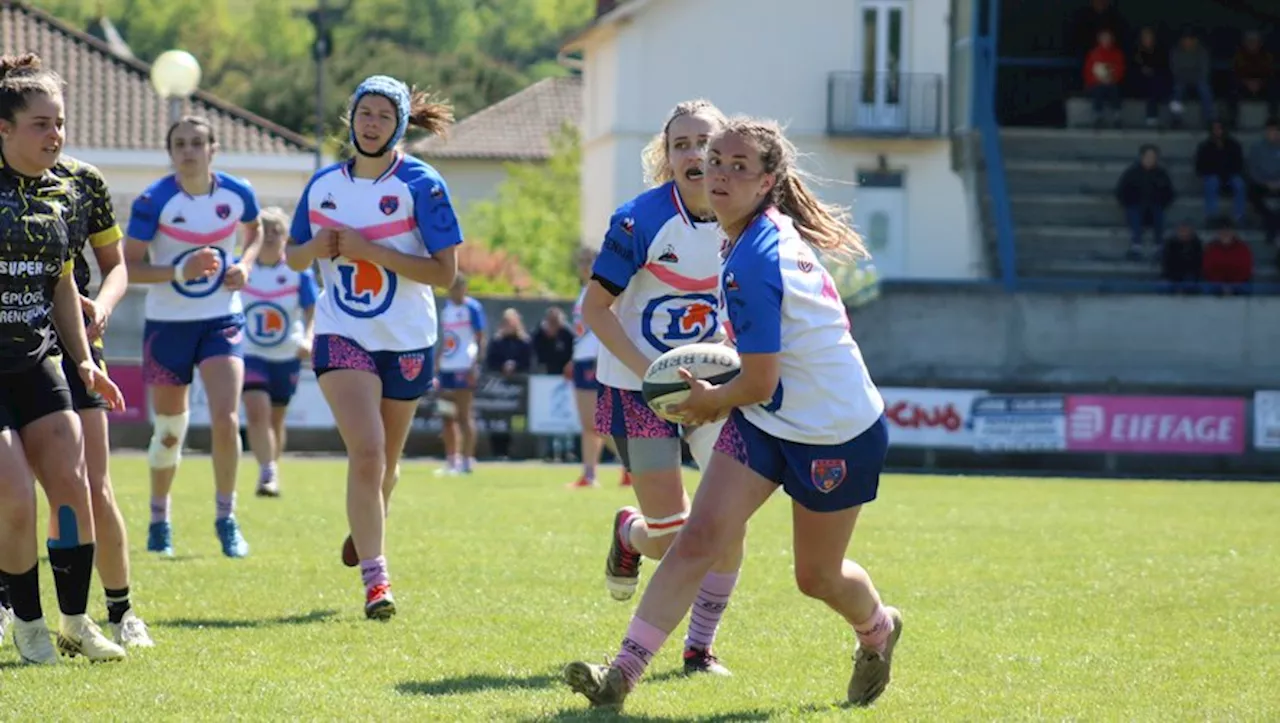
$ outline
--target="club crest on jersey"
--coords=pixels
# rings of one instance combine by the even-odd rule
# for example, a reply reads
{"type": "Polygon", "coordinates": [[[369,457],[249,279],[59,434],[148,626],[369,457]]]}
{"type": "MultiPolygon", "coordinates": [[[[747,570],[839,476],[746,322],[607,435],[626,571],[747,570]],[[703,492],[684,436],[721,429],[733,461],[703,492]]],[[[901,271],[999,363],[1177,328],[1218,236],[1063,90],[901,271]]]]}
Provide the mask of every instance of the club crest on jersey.
{"type": "Polygon", "coordinates": [[[320,204],[320,208],[326,210],[333,210],[337,208],[337,205],[332,195],[328,194],[320,204]]]}
{"type": "Polygon", "coordinates": [[[671,245],[667,245],[662,254],[658,257],[658,261],[666,263],[679,263],[679,258],[671,245]]]}
{"type": "Polygon", "coordinates": [[[717,299],[713,294],[685,294],[658,297],[648,303],[642,314],[642,334],[654,349],[664,352],[686,344],[704,341],[714,335],[719,327],[719,319],[717,299]]]}
{"type": "Polygon", "coordinates": [[[340,310],[356,318],[371,318],[382,314],[389,308],[394,298],[397,285],[397,277],[395,273],[366,260],[356,260],[340,257],[335,263],[338,279],[337,288],[333,297],[340,310]]]}
{"type": "Polygon", "coordinates": [[[627,217],[620,222],[620,227],[628,236],[632,236],[634,233],[634,227],[635,223],[633,218],[627,217]]]}
{"type": "Polygon", "coordinates": [[[219,219],[225,220],[229,218],[232,210],[230,205],[225,203],[221,204],[218,204],[215,211],[219,219]]]}
{"type": "Polygon", "coordinates": [[[847,477],[847,465],[845,460],[833,459],[820,459],[811,461],[811,480],[815,488],[822,493],[830,493],[842,484],[847,477]]]}
{"type": "Polygon", "coordinates": [[[445,194],[443,188],[438,184],[434,184],[429,191],[430,197],[437,200],[443,198],[445,194]]]}
{"type": "Polygon", "coordinates": [[[813,261],[809,259],[800,259],[797,263],[797,267],[801,272],[808,273],[814,271],[815,265],[813,261]]]}
{"type": "Polygon", "coordinates": [[[732,271],[724,276],[724,288],[729,291],[738,291],[740,288],[732,271]]]}
{"type": "Polygon", "coordinates": [[[425,362],[425,355],[422,353],[412,353],[408,354],[402,354],[399,358],[399,363],[401,374],[406,381],[413,381],[420,375],[423,370],[425,362]]]}
{"type": "Polygon", "coordinates": [[[246,323],[245,328],[249,340],[258,347],[267,348],[278,346],[286,341],[290,335],[288,315],[283,307],[270,301],[256,301],[246,306],[244,312],[246,323]]]}
{"type": "Polygon", "coordinates": [[[386,215],[391,215],[399,209],[400,205],[400,201],[398,197],[393,195],[386,195],[381,198],[379,202],[379,209],[386,215]]]}

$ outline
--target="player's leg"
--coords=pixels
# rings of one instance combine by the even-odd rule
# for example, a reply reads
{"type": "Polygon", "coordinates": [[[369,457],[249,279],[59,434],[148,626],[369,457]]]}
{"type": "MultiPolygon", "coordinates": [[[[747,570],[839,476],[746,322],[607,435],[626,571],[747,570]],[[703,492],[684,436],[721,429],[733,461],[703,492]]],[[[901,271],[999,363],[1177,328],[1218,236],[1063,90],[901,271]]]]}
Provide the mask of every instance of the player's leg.
{"type": "Polygon", "coordinates": [[[235,513],[237,474],[242,449],[241,444],[239,409],[244,380],[242,331],[243,319],[237,316],[206,322],[196,354],[196,360],[206,393],[210,421],[211,455],[215,481],[215,530],[226,557],[241,558],[249,555],[249,546],[240,529],[235,513]]]}
{"type": "Polygon", "coordinates": [[[689,518],[651,579],[629,626],[618,654],[609,668],[585,662],[572,663],[564,669],[565,681],[577,692],[587,697],[594,706],[621,708],[626,697],[638,682],[648,664],[694,603],[711,568],[742,535],[747,521],[777,488],[776,484],[727,453],[715,454],[696,493],[689,518]]]}
{"type": "Polygon", "coordinates": [[[890,680],[892,653],[902,631],[902,617],[896,609],[884,606],[868,572],[845,556],[862,505],[875,499],[887,445],[887,431],[883,420],[866,432],[841,446],[816,447],[783,443],[788,461],[784,486],[793,499],[793,538],[796,584],[805,595],[823,601],[853,627],[858,643],[853,672],[848,688],[848,700],[855,705],[870,705],[884,690],[890,680]]]}
{"type": "Polygon", "coordinates": [[[147,385],[153,412],[153,431],[148,450],[151,495],[147,550],[165,555],[173,555],[172,530],[170,518],[170,493],[181,458],[189,421],[188,390],[193,379],[195,350],[198,344],[199,324],[184,322],[160,322],[147,320],[144,329],[144,380],[147,385]]]}
{"type": "Polygon", "coordinates": [[[249,446],[259,466],[259,474],[256,494],[260,496],[277,496],[275,463],[278,444],[271,414],[269,362],[258,357],[246,356],[244,360],[244,374],[242,400],[244,406],[249,446]]]}
{"type": "Polygon", "coordinates": [[[27,462],[45,490],[49,511],[47,550],[61,614],[57,642],[57,649],[66,656],[83,655],[91,660],[116,660],[125,657],[124,650],[105,636],[87,614],[95,554],[95,527],[80,419],[74,411],[69,388],[61,370],[51,358],[12,382],[22,385],[20,408],[20,435],[27,462]]]}
{"type": "Polygon", "coordinates": [[[286,416],[291,399],[278,402],[273,399],[271,410],[271,424],[276,441],[274,462],[278,471],[281,458],[286,447],[287,433],[286,416]]]}
{"type": "Polygon", "coordinates": [[[448,403],[448,408],[441,410],[440,414],[442,423],[442,440],[445,451],[445,466],[436,471],[437,476],[459,473],[461,469],[461,431],[459,427],[457,415],[456,390],[452,389],[451,374],[446,372],[441,374],[440,380],[442,387],[440,398],[448,403]]]}
{"type": "Polygon", "coordinates": [[[474,405],[474,391],[468,384],[468,388],[456,390],[454,398],[456,409],[455,416],[460,433],[460,441],[459,452],[461,463],[461,471],[465,474],[471,474],[476,461],[476,439],[477,435],[474,405]]]}
{"type": "Polygon", "coordinates": [[[268,374],[269,381],[267,390],[270,403],[270,424],[274,441],[274,454],[271,460],[272,477],[267,492],[273,496],[279,496],[279,463],[286,445],[286,419],[288,407],[297,390],[301,373],[301,360],[295,359],[291,361],[277,362],[270,364],[268,374]]]}
{"type": "Polygon", "coordinates": [[[21,660],[28,663],[55,664],[57,659],[43,615],[39,586],[36,534],[36,517],[35,480],[28,464],[16,429],[17,423],[11,413],[9,389],[0,389],[0,474],[0,585],[4,586],[6,598],[0,613],[0,636],[8,626],[13,628],[15,645],[21,660]]]}
{"type": "Polygon", "coordinates": [[[597,487],[596,472],[601,455],[604,437],[596,432],[593,423],[597,395],[596,391],[585,389],[575,389],[575,401],[578,416],[582,430],[580,443],[582,452],[583,471],[578,481],[569,486],[574,487],[597,487]]]}

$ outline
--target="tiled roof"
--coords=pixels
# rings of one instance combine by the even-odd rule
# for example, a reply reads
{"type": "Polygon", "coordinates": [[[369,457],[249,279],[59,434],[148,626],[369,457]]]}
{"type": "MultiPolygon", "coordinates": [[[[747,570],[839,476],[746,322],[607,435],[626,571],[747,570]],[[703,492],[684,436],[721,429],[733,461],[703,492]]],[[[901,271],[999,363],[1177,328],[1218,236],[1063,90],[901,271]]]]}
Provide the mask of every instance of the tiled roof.
{"type": "Polygon", "coordinates": [[[545,160],[552,154],[551,138],[566,123],[579,127],[583,113],[581,77],[570,76],[545,79],[460,121],[443,137],[428,137],[409,146],[410,153],[425,158],[520,160],[545,160]]]}
{"type": "MultiPolygon", "coordinates": [[[[168,123],[168,103],[157,95],[149,83],[149,64],[114,54],[107,44],[64,23],[42,11],[12,0],[0,0],[0,49],[5,53],[34,52],[41,56],[46,66],[58,72],[66,81],[67,145],[74,148],[122,150],[163,150],[168,123]]],[[[223,152],[278,155],[312,152],[314,146],[304,137],[202,91],[183,102],[183,112],[209,117],[223,152]]]]}

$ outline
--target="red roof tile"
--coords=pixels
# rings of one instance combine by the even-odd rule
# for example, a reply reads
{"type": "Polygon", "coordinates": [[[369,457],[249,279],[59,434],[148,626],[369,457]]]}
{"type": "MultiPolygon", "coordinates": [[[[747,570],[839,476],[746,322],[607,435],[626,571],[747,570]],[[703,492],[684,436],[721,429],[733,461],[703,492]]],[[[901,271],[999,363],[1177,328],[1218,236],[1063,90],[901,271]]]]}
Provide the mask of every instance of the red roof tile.
{"type": "Polygon", "coordinates": [[[426,159],[437,158],[513,160],[546,160],[552,153],[551,138],[566,123],[579,127],[583,113],[581,77],[572,76],[545,79],[458,122],[445,137],[430,137],[411,144],[408,151],[426,159]]]}
{"type": "MultiPolygon", "coordinates": [[[[5,53],[34,52],[41,56],[47,66],[59,73],[67,83],[67,146],[74,148],[122,150],[163,150],[168,123],[168,103],[157,95],[149,83],[149,64],[113,54],[109,45],[64,23],[42,11],[12,0],[0,0],[0,49],[5,53]]],[[[288,154],[313,152],[314,145],[304,137],[241,108],[228,104],[201,90],[183,102],[183,112],[209,117],[221,149],[229,153],[288,154]]]]}

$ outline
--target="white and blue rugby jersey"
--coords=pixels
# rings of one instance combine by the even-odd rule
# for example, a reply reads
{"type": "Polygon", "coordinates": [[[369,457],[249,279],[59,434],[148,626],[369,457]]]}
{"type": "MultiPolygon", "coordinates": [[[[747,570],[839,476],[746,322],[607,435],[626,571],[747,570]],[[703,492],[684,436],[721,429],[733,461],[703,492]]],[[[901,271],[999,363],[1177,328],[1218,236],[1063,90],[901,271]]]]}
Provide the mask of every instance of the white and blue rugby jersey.
{"type": "Polygon", "coordinates": [[[306,330],[302,312],[315,306],[317,291],[314,276],[310,269],[299,272],[289,268],[284,259],[271,266],[255,263],[245,287],[241,290],[244,300],[246,355],[273,361],[286,361],[297,358],[298,344],[306,330]]]}
{"type": "Polygon", "coordinates": [[[582,312],[584,300],[586,293],[586,286],[581,291],[573,307],[572,317],[574,336],[573,361],[593,361],[597,359],[600,347],[599,340],[587,324],[582,312]]]}
{"type": "Polygon", "coordinates": [[[131,238],[149,243],[150,263],[154,265],[177,265],[186,262],[188,256],[204,248],[212,248],[218,253],[221,263],[219,271],[211,277],[191,280],[181,284],[171,281],[149,285],[145,307],[145,318],[160,321],[190,321],[212,319],[242,312],[241,295],[225,288],[223,281],[227,267],[235,261],[238,225],[258,220],[259,204],[248,181],[215,171],[209,193],[194,197],[182,190],[175,176],[167,176],[152,184],[133,202],[127,234],[131,238]]]}
{"type": "Polygon", "coordinates": [[[466,297],[461,304],[454,303],[452,299],[447,299],[441,311],[440,326],[441,333],[440,342],[442,346],[439,362],[439,371],[463,371],[471,369],[478,362],[479,343],[486,327],[483,306],[473,297],[466,297]]]}
{"type": "MultiPolygon", "coordinates": [[[[721,329],[718,299],[720,229],[714,222],[696,223],[683,204],[673,181],[645,192],[619,208],[612,217],[601,251],[593,267],[593,275],[618,295],[613,308],[627,334],[650,361],[673,348],[720,338],[721,329]]],[[[621,389],[640,390],[642,381],[602,345],[598,358],[597,377],[602,384],[621,389]]]]}
{"type": "Polygon", "coordinates": [[[781,371],[779,384],[770,402],[741,409],[747,420],[767,433],[784,440],[813,445],[843,444],[871,427],[884,412],[884,404],[850,332],[847,314],[834,282],[812,248],[798,233],[791,219],[772,208],[754,220],[727,253],[722,274],[723,300],[740,354],[779,354],[781,371]]]}
{"type": "MultiPolygon", "coordinates": [[[[353,177],[351,160],[335,164],[316,172],[304,191],[291,224],[291,236],[297,244],[306,244],[322,229],[347,227],[357,230],[365,239],[397,251],[426,257],[463,242],[444,179],[430,164],[399,153],[387,171],[375,180],[353,177]]],[[[411,351],[433,346],[438,336],[435,300],[431,286],[400,277],[397,273],[368,261],[339,257],[318,259],[324,288],[317,302],[315,333],[342,335],[355,341],[367,351],[411,351]]]]}

